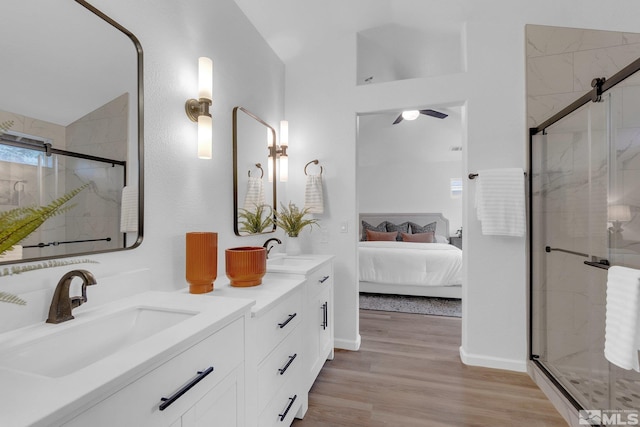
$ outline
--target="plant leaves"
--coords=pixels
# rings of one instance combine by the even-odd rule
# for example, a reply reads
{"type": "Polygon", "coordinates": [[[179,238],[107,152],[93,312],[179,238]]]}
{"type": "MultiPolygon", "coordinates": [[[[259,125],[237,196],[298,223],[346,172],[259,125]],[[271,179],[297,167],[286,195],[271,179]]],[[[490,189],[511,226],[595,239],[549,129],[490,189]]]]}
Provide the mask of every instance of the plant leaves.
{"type": "Polygon", "coordinates": [[[67,211],[73,207],[73,205],[64,207],[62,206],[87,187],[90,184],[86,184],[73,190],[45,206],[35,207],[23,207],[14,209],[0,213],[0,255],[3,254],[32,233],[44,223],[49,218],[67,211]]]}

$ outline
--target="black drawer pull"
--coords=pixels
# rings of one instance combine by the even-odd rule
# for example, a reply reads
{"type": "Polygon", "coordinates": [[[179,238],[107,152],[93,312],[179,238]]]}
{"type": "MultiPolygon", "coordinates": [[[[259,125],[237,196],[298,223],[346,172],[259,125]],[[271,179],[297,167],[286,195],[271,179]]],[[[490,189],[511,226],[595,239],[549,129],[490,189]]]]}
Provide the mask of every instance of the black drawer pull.
{"type": "Polygon", "coordinates": [[[293,395],[295,396],[289,398],[290,401],[284,413],[280,414],[279,415],[281,423],[286,417],[289,411],[293,405],[296,399],[297,399],[297,395],[293,395]]]}
{"type": "Polygon", "coordinates": [[[319,280],[319,283],[323,283],[327,280],[328,280],[330,276],[324,276],[323,278],[319,280]]]}
{"type": "Polygon", "coordinates": [[[159,410],[162,411],[168,407],[183,395],[190,389],[203,379],[208,375],[214,371],[214,367],[210,367],[205,370],[197,372],[197,376],[194,378],[187,384],[174,394],[168,398],[162,397],[161,400],[162,402],[159,406],[159,410]]]}
{"type": "Polygon", "coordinates": [[[297,357],[297,353],[289,357],[289,359],[285,366],[282,368],[278,369],[280,375],[283,375],[287,370],[291,364],[295,359],[297,357]]]}
{"type": "Polygon", "coordinates": [[[321,325],[324,331],[328,326],[328,302],[325,302],[321,307],[323,311],[323,321],[321,325]]]}
{"type": "Polygon", "coordinates": [[[279,328],[283,328],[292,320],[297,316],[297,313],[294,313],[290,315],[289,316],[284,322],[280,323],[278,323],[279,328]]]}

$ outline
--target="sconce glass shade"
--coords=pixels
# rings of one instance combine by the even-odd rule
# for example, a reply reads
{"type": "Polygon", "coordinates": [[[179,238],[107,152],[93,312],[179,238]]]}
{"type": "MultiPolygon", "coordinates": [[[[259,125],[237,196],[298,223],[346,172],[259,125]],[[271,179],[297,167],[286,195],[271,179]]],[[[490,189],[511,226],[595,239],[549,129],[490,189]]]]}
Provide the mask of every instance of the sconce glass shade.
{"type": "Polygon", "coordinates": [[[608,220],[611,221],[627,222],[631,220],[630,206],[626,205],[612,205],[608,207],[608,220]]]}
{"type": "Polygon", "coordinates": [[[282,182],[288,182],[288,160],[287,149],[289,145],[289,134],[288,121],[282,120],[280,123],[280,145],[281,153],[279,161],[279,167],[280,173],[279,180],[282,182]]]}
{"type": "Polygon", "coordinates": [[[288,180],[288,156],[281,156],[279,160],[280,176],[279,178],[281,182],[287,182],[288,180]]]}
{"type": "Polygon", "coordinates": [[[198,117],[198,157],[201,159],[212,159],[212,117],[207,115],[202,115],[198,117]]]}
{"type": "Polygon", "coordinates": [[[402,118],[406,120],[415,120],[420,114],[421,113],[417,110],[409,110],[407,111],[403,111],[402,114],[402,118]]]}
{"type": "Polygon", "coordinates": [[[284,120],[280,122],[280,145],[283,146],[288,146],[289,144],[289,136],[288,121],[284,120]]]}
{"type": "Polygon", "coordinates": [[[201,57],[198,59],[199,65],[199,78],[198,82],[199,90],[199,98],[202,99],[212,100],[213,82],[213,63],[211,59],[206,57],[201,57]]]}

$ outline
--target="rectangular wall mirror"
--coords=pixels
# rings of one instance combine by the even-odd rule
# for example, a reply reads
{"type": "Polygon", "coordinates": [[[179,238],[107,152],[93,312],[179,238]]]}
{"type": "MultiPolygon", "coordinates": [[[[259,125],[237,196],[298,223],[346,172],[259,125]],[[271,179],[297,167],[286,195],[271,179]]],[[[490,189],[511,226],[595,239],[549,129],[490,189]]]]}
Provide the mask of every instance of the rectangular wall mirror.
{"type": "Polygon", "coordinates": [[[6,18],[0,28],[0,52],[3,62],[0,80],[0,213],[27,207],[44,206],[77,189],[83,189],[64,205],[64,212],[46,220],[40,227],[18,243],[14,250],[0,257],[1,264],[56,258],[135,248],[141,242],[143,229],[142,108],[142,49],[135,36],[83,0],[56,2],[48,0],[4,0],[2,13],[6,18]],[[51,16],[65,16],[64,21],[54,20],[51,16]]]}
{"type": "Polygon", "coordinates": [[[237,236],[244,236],[274,232],[273,211],[276,205],[276,180],[271,178],[275,167],[275,160],[269,153],[268,146],[275,144],[276,135],[274,129],[261,119],[243,107],[235,107],[233,112],[234,208],[234,231],[237,236]]]}

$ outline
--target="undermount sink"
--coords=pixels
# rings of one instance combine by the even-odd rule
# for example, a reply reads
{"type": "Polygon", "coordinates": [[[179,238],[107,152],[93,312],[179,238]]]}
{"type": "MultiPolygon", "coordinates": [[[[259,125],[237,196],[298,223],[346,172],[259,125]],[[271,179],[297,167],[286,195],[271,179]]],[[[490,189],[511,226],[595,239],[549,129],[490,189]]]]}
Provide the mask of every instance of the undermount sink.
{"type": "Polygon", "coordinates": [[[51,332],[20,344],[0,354],[0,367],[55,378],[65,376],[100,360],[125,348],[194,316],[199,313],[158,307],[151,307],[140,305],[104,315],[84,322],[76,320],[60,325],[48,325],[51,332]]]}

